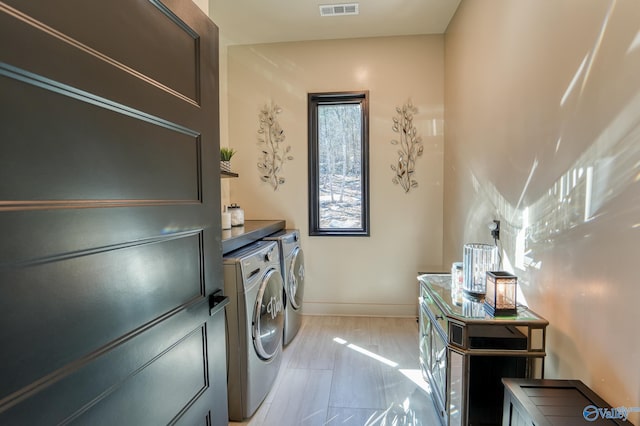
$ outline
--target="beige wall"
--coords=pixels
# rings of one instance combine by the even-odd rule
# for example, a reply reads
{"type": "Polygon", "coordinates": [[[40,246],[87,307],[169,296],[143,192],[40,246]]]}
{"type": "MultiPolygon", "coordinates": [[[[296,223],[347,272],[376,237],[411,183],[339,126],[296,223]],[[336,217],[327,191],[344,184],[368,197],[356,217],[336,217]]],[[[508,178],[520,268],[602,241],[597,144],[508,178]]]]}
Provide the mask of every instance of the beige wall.
{"type": "MultiPolygon", "coordinates": [[[[516,272],[528,304],[551,322],[548,331],[547,378],[579,378],[614,406],[640,406],[640,341],[638,337],[640,288],[637,269],[640,247],[640,2],[592,0],[464,0],[445,35],[446,128],[444,214],[444,263],[460,260],[464,242],[488,241],[487,223],[494,218],[501,219],[505,267],[516,272]]],[[[638,412],[632,420],[639,425],[638,412]]]]}
{"type": "Polygon", "coordinates": [[[307,42],[228,47],[229,145],[238,151],[231,164],[241,176],[230,181],[230,200],[243,206],[247,219],[285,219],[288,226],[301,229],[307,272],[304,313],[310,314],[391,315],[415,315],[417,311],[417,271],[438,267],[442,264],[443,70],[443,36],[417,36],[413,37],[380,38],[307,42]],[[307,156],[307,93],[312,92],[370,90],[370,200],[371,237],[308,237],[307,156]],[[418,160],[416,176],[420,186],[408,194],[392,183],[393,173],[389,167],[396,159],[396,150],[389,141],[397,136],[391,129],[396,106],[400,106],[410,98],[420,110],[415,122],[424,140],[425,154],[418,160]],[[260,151],[257,144],[258,114],[261,108],[273,101],[283,109],[279,119],[295,159],[285,164],[283,172],[287,182],[276,191],[260,180],[257,165],[260,151]]]}
{"type": "Polygon", "coordinates": [[[209,15],[209,7],[208,0],[193,0],[193,1],[205,14],[209,15]]]}
{"type": "MultiPolygon", "coordinates": [[[[221,33],[219,47],[220,51],[219,66],[220,77],[219,82],[220,97],[219,101],[220,121],[220,143],[221,147],[229,147],[229,132],[228,95],[228,42],[221,33]]],[[[226,206],[230,204],[230,179],[221,179],[221,206],[226,206]]]]}

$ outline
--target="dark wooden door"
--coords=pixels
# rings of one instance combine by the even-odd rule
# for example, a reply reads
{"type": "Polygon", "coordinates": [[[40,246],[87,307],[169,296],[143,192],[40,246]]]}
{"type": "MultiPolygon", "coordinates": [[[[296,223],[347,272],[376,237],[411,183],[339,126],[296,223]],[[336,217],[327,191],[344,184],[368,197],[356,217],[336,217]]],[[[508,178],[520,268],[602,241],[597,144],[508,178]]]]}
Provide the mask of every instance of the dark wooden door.
{"type": "Polygon", "coordinates": [[[100,425],[227,424],[224,313],[210,313],[209,297],[222,286],[219,165],[217,28],[192,2],[183,0],[38,1],[5,0],[0,6],[0,425],[34,425],[68,423],[100,425]]]}

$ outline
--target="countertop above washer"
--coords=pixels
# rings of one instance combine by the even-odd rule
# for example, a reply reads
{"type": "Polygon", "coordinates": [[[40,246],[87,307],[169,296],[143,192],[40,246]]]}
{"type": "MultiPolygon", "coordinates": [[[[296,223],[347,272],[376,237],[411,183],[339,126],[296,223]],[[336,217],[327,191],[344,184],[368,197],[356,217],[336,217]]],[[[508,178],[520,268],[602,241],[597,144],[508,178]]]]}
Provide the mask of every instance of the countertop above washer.
{"type": "Polygon", "coordinates": [[[286,228],[286,220],[245,220],[244,226],[237,227],[233,227],[229,230],[222,230],[222,252],[225,254],[279,231],[286,228]]]}

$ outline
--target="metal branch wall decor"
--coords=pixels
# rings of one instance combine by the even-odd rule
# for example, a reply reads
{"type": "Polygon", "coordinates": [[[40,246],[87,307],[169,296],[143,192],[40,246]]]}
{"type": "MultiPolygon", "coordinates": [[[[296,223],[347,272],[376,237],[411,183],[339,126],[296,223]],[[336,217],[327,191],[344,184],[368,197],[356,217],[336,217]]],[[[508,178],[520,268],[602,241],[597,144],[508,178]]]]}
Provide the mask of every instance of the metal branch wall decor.
{"type": "Polygon", "coordinates": [[[415,164],[418,157],[422,156],[423,152],[422,138],[417,134],[417,130],[413,122],[414,115],[418,113],[418,109],[409,101],[401,107],[396,107],[397,116],[393,118],[393,124],[392,129],[400,135],[399,140],[393,139],[390,143],[399,147],[397,164],[392,164],[391,167],[395,174],[392,180],[393,184],[399,184],[404,190],[406,194],[412,188],[418,187],[418,183],[413,177],[415,170],[415,164]]]}
{"type": "Polygon", "coordinates": [[[259,118],[258,143],[261,150],[260,159],[257,165],[260,173],[260,179],[264,182],[269,183],[275,191],[280,185],[284,184],[286,180],[281,174],[284,163],[288,160],[293,160],[293,156],[290,154],[291,146],[284,147],[285,133],[278,122],[277,117],[283,110],[272,102],[270,106],[265,105],[259,114],[259,118]]]}

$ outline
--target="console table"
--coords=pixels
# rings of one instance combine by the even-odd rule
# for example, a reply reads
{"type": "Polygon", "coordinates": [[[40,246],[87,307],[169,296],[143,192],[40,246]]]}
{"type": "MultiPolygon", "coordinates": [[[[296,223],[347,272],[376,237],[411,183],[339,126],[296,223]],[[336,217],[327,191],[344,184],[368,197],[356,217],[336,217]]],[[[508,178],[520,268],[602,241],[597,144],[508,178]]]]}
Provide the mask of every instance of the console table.
{"type": "Polygon", "coordinates": [[[423,376],[431,386],[434,403],[443,425],[473,426],[478,425],[501,425],[504,389],[501,381],[502,377],[527,378],[543,378],[547,321],[526,307],[518,306],[517,314],[509,317],[491,317],[484,312],[483,300],[465,297],[460,305],[456,305],[451,298],[451,274],[423,274],[418,277],[420,289],[420,312],[419,316],[420,330],[420,363],[423,376]]]}

